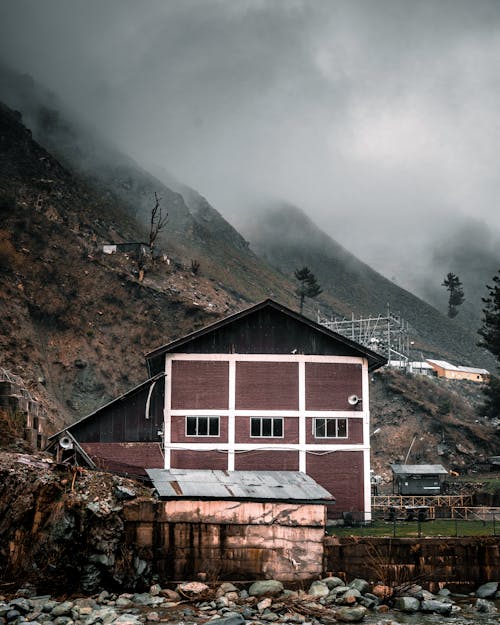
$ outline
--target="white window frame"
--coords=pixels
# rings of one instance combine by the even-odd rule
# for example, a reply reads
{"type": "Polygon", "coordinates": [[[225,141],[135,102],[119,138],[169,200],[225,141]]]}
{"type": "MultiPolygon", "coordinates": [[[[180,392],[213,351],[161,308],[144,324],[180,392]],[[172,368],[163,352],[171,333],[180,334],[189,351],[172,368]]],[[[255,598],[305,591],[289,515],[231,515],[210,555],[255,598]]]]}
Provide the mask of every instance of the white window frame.
{"type": "Polygon", "coordinates": [[[212,415],[190,415],[185,417],[185,437],[197,438],[216,437],[220,437],[220,416],[212,415]],[[207,420],[207,434],[199,434],[199,422],[202,418],[207,420]],[[192,419],[196,420],[196,434],[188,434],[188,420],[192,419]],[[210,434],[210,419],[217,419],[217,434],[210,434]]]}
{"type": "Polygon", "coordinates": [[[252,416],[249,421],[250,431],[250,438],[260,439],[261,438],[277,438],[284,439],[284,417],[256,417],[252,416]],[[256,420],[260,421],[260,432],[262,432],[262,424],[264,420],[271,420],[271,431],[274,432],[274,422],[279,420],[281,423],[281,435],[279,436],[273,433],[268,436],[260,434],[261,435],[252,435],[252,421],[256,420]]]}
{"type": "Polygon", "coordinates": [[[312,421],[312,433],[314,438],[322,440],[329,439],[348,439],[348,419],[345,417],[314,417],[312,421]],[[327,421],[335,421],[335,428],[336,436],[327,436],[327,421]],[[324,421],[324,426],[325,436],[317,436],[317,421],[324,421]],[[338,421],[345,421],[345,436],[338,436],[338,421]]]}

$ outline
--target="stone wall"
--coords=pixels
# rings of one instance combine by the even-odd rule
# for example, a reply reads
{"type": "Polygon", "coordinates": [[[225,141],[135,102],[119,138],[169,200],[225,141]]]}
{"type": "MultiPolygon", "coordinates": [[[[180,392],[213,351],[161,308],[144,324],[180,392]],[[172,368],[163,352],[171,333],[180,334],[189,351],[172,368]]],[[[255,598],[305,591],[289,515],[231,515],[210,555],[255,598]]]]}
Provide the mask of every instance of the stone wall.
{"type": "Polygon", "coordinates": [[[288,581],[306,580],[318,577],[322,574],[325,509],[323,505],[307,505],[283,503],[263,503],[232,501],[173,501],[156,503],[148,500],[130,501],[124,510],[126,540],[148,553],[154,571],[164,580],[192,579],[194,573],[204,573],[210,579],[245,579],[272,578],[288,581]]]}
{"type": "Polygon", "coordinates": [[[326,537],[325,542],[325,570],[337,574],[345,573],[350,577],[360,577],[374,582],[381,580],[388,584],[399,584],[414,580],[423,580],[436,583],[443,582],[476,586],[483,583],[500,579],[500,537],[443,538],[439,537],[426,538],[352,537],[326,537]]]}

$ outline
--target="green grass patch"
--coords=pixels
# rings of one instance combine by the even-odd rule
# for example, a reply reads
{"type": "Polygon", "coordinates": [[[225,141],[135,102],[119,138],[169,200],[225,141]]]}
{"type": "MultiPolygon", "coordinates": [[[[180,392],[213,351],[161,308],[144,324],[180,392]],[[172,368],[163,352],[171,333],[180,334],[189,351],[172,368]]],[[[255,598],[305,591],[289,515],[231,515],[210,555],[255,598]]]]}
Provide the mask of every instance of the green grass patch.
{"type": "MultiPolygon", "coordinates": [[[[471,520],[438,519],[422,522],[420,526],[421,537],[447,537],[490,536],[495,535],[500,536],[500,517],[494,524],[492,520],[485,521],[471,520]]],[[[369,525],[354,527],[347,527],[341,526],[329,527],[327,531],[328,535],[343,537],[348,536],[363,536],[382,537],[386,536],[407,537],[419,537],[419,526],[418,522],[397,521],[396,526],[391,522],[379,521],[378,520],[369,525]]]]}

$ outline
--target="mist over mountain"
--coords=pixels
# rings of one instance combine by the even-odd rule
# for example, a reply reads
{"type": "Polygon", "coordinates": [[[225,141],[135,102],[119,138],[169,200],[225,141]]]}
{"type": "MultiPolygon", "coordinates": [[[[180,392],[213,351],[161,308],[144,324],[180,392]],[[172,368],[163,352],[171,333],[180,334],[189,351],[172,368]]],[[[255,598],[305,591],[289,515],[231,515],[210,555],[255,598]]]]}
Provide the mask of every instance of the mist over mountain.
{"type": "MultiPolygon", "coordinates": [[[[295,268],[305,265],[311,269],[333,303],[333,315],[350,318],[353,312],[356,316],[386,316],[388,305],[392,313],[400,315],[410,324],[412,337],[416,344],[413,358],[437,356],[441,349],[441,358],[446,351],[452,360],[458,358],[464,363],[477,366],[495,367],[494,359],[484,350],[477,347],[477,325],[470,323],[470,318],[477,320],[477,310],[451,320],[446,315],[375,271],[318,228],[299,208],[283,203],[265,205],[240,222],[239,227],[241,231],[250,242],[252,249],[288,277],[292,277],[295,268]]],[[[403,266],[411,264],[411,258],[401,258],[398,262],[403,266]]],[[[474,271],[470,270],[466,277],[473,277],[474,271]]],[[[468,256],[464,251],[463,260],[468,256]]]]}

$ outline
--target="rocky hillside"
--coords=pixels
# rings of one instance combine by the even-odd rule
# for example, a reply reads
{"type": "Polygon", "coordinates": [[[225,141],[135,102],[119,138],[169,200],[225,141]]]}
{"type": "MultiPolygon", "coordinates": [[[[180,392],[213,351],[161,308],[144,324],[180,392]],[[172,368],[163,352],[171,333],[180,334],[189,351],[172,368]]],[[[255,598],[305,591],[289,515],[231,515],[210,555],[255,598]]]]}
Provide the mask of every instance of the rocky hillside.
{"type": "MultiPolygon", "coordinates": [[[[242,306],[247,302],[264,298],[274,283],[264,275],[273,273],[247,250],[238,255],[234,246],[215,276],[203,262],[197,275],[193,274],[183,241],[173,250],[165,243],[169,258],[148,266],[144,280],[140,282],[136,257],[125,254],[110,256],[102,253],[103,242],[142,241],[146,236],[143,225],[128,211],[119,197],[99,184],[91,185],[88,180],[69,170],[37,143],[22,123],[20,114],[0,106],[0,255],[0,336],[3,366],[32,382],[33,392],[46,400],[54,419],[71,419],[84,414],[143,379],[146,373],[142,355],[148,350],[242,306]],[[238,290],[230,277],[249,268],[249,282],[238,290]],[[252,268],[258,271],[258,279],[252,280],[252,268]]],[[[172,193],[178,205],[183,206],[182,198],[172,193]]],[[[283,286],[275,275],[274,284],[282,290],[283,286]]]]}

